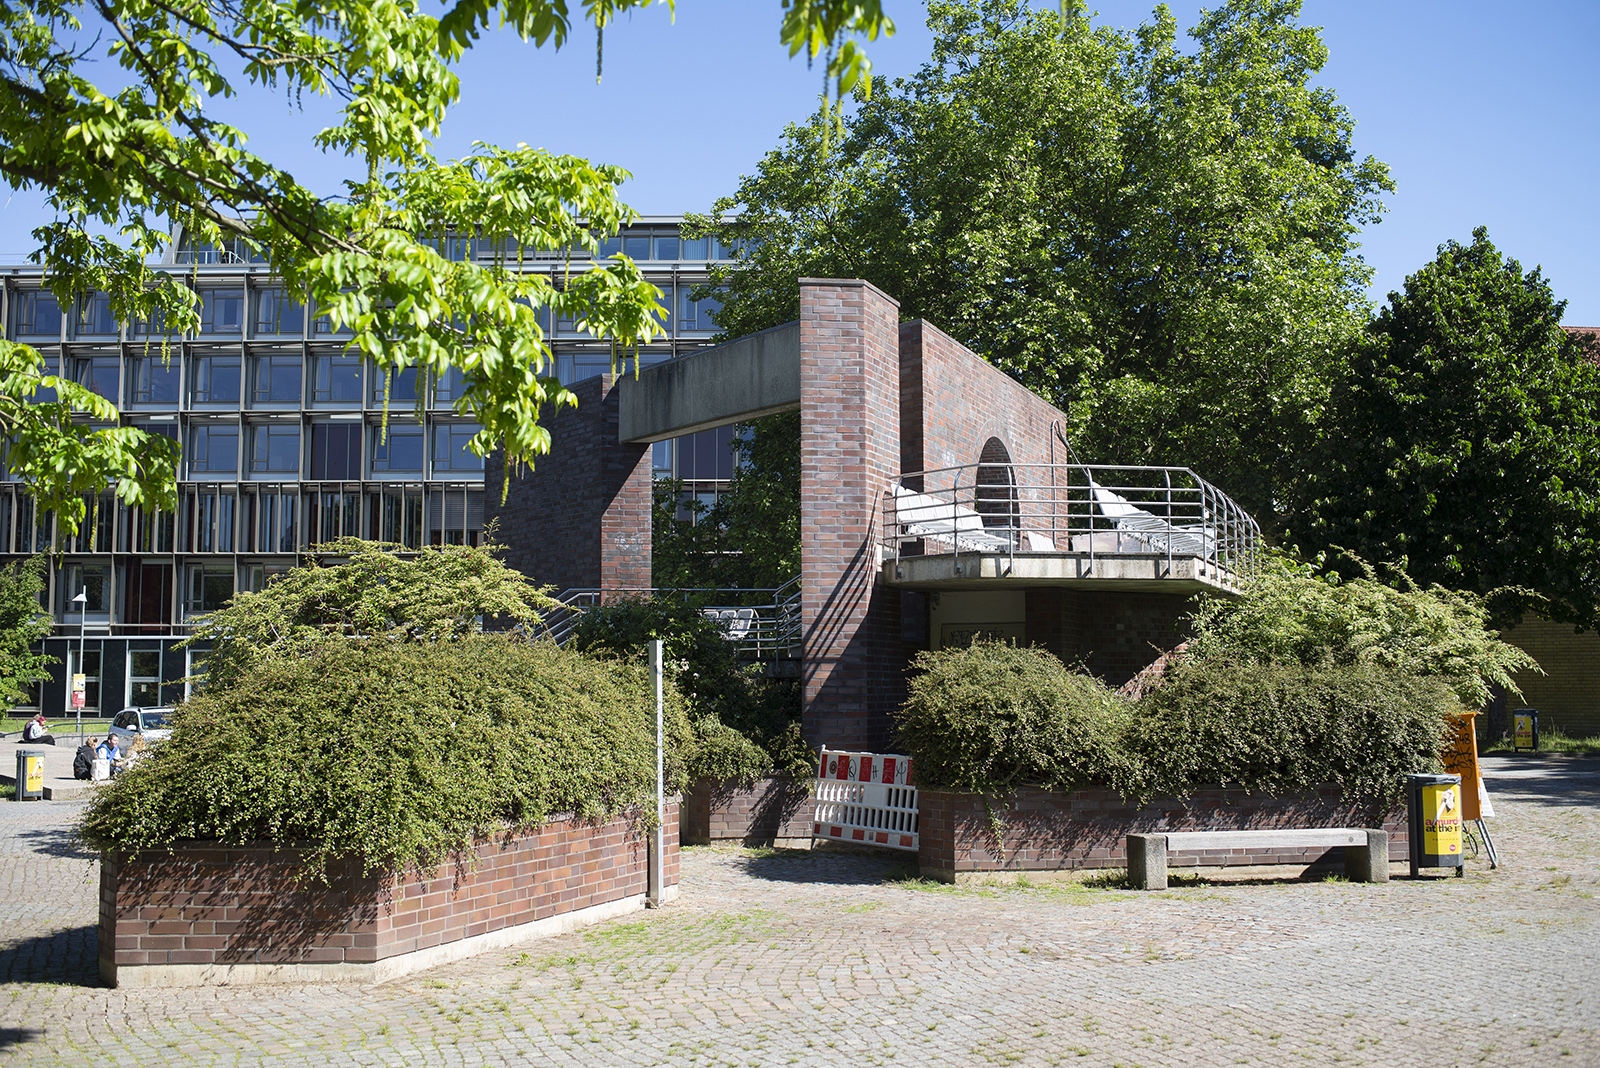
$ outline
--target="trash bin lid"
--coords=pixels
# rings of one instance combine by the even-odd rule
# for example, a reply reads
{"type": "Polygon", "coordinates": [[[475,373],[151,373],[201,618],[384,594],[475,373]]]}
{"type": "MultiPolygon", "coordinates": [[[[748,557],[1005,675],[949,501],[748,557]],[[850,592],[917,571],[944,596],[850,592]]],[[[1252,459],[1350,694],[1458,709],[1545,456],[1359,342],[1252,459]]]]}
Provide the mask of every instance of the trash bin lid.
{"type": "Polygon", "coordinates": [[[1453,774],[1440,774],[1412,773],[1407,775],[1408,785],[1415,786],[1457,784],[1461,783],[1461,776],[1453,774]]]}

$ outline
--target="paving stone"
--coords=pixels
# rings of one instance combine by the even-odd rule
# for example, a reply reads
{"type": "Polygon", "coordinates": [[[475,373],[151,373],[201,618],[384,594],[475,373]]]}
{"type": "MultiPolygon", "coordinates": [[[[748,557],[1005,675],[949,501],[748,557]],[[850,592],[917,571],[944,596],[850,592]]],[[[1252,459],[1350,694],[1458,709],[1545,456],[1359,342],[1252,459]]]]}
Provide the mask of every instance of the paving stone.
{"type": "Polygon", "coordinates": [[[97,861],[71,839],[75,803],[0,805],[0,1062],[24,1064],[485,1066],[506,1065],[1141,1065],[1600,1065],[1600,904],[1600,761],[1489,761],[1502,868],[1470,860],[1466,878],[1398,879],[1388,884],[1266,881],[1182,885],[1157,893],[1073,886],[951,888],[907,880],[894,857],[693,847],[683,853],[683,896],[674,907],[435,969],[388,984],[118,991],[95,986],[97,861]]]}

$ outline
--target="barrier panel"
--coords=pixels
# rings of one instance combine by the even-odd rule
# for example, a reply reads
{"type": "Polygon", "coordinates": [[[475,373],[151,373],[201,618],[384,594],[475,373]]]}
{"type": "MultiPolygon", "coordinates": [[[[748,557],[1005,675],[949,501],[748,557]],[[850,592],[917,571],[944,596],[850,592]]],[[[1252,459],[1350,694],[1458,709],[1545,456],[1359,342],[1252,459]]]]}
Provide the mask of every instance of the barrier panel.
{"type": "Polygon", "coordinates": [[[914,851],[918,849],[918,798],[911,758],[901,755],[830,751],[822,751],[817,786],[813,837],[914,851]]]}

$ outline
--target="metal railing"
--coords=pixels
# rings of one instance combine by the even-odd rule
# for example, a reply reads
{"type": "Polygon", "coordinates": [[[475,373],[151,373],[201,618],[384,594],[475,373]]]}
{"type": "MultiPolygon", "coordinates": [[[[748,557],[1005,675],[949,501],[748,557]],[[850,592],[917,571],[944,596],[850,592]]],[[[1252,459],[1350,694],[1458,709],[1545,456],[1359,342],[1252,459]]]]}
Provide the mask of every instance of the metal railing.
{"type": "Polygon", "coordinates": [[[568,589],[556,597],[562,607],[547,613],[534,633],[548,637],[563,645],[571,638],[576,623],[585,611],[605,603],[632,598],[675,596],[694,601],[700,614],[720,624],[724,634],[741,655],[769,658],[795,655],[801,642],[800,581],[798,575],[778,588],[700,589],[627,587],[568,589]]]}
{"type": "Polygon", "coordinates": [[[903,475],[885,490],[882,544],[894,561],[910,556],[975,554],[1015,556],[1032,553],[1074,554],[1094,558],[1133,555],[1164,558],[1169,568],[1175,559],[1201,559],[1222,585],[1237,586],[1255,573],[1260,545],[1259,526],[1236,502],[1187,468],[1113,465],[978,463],[903,475]]]}

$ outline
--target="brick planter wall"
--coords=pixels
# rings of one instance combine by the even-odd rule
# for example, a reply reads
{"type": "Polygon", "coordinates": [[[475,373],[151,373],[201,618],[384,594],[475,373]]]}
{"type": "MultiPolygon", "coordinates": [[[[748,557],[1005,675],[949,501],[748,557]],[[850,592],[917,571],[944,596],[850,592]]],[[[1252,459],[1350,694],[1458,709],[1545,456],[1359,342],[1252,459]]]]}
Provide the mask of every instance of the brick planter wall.
{"type": "MultiPolygon", "coordinates": [[[[1407,861],[1408,834],[1404,808],[1377,812],[1339,800],[1332,788],[1289,797],[1269,797],[1232,789],[1206,789],[1185,800],[1162,798],[1137,808],[1107,789],[1088,789],[1064,794],[1028,787],[1007,798],[1007,807],[993,806],[1004,825],[1004,856],[999,854],[985,801],[979,795],[924,789],[919,792],[919,866],[923,876],[949,882],[979,880],[1001,874],[1043,874],[1126,867],[1126,834],[1167,831],[1267,829],[1301,827],[1383,827],[1389,834],[1390,862],[1407,861]]],[[[1175,853],[1168,856],[1172,871],[1286,865],[1342,865],[1341,850],[1309,849],[1207,854],[1175,853]]]]}
{"type": "MultiPolygon", "coordinates": [[[[358,861],[333,865],[327,882],[293,887],[294,854],[269,847],[224,847],[204,844],[102,858],[99,928],[99,961],[102,978],[114,986],[158,986],[268,982],[379,981],[539,936],[557,933],[643,908],[647,878],[648,837],[624,817],[598,825],[563,816],[527,832],[497,836],[476,848],[476,865],[443,864],[431,879],[416,871],[362,875],[358,861]]],[[[667,809],[664,898],[675,898],[678,879],[678,798],[670,798],[667,809]]]]}
{"type": "Polygon", "coordinates": [[[715,780],[701,780],[684,794],[682,836],[683,844],[707,844],[719,841],[739,841],[748,845],[773,845],[808,848],[811,843],[815,800],[808,782],[803,790],[795,790],[788,775],[757,780],[751,787],[715,780]]]}

